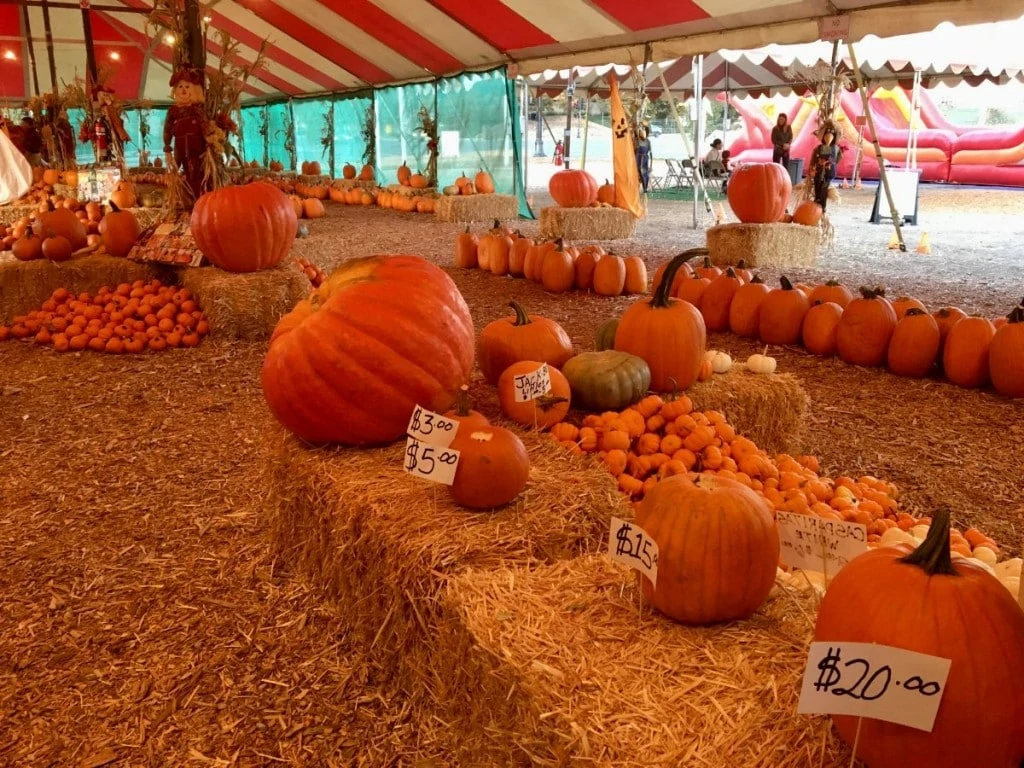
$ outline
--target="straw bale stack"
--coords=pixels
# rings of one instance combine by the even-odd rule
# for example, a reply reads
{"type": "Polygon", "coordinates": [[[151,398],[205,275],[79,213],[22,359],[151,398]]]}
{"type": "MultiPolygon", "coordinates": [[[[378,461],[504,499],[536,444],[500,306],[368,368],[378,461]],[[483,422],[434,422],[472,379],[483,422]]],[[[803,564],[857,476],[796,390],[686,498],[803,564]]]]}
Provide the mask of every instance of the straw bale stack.
{"type": "Polygon", "coordinates": [[[21,218],[30,216],[38,210],[39,204],[11,204],[0,206],[0,226],[5,228],[21,218]]]}
{"type": "Polygon", "coordinates": [[[14,317],[38,308],[57,288],[65,288],[75,293],[92,292],[105,285],[113,287],[121,283],[158,278],[166,282],[173,282],[173,274],[165,267],[155,264],[143,264],[104,254],[78,256],[66,262],[55,263],[44,259],[25,262],[17,261],[8,253],[0,257],[0,324],[8,324],[14,317]]]}
{"type": "Polygon", "coordinates": [[[331,184],[333,187],[346,190],[355,188],[366,189],[374,189],[378,186],[375,180],[345,179],[335,179],[331,184]]]}
{"type": "Polygon", "coordinates": [[[700,410],[720,410],[739,434],[744,434],[769,453],[800,453],[799,447],[810,399],[796,376],[789,374],[760,375],[751,373],[741,364],[735,364],[728,373],[714,375],[707,381],[695,384],[686,393],[700,410]]]}
{"type": "Polygon", "coordinates": [[[404,472],[405,442],[374,449],[310,448],[278,429],[268,446],[266,506],[271,538],[280,563],[316,588],[335,604],[350,626],[353,637],[367,646],[384,679],[390,679],[410,695],[433,688],[439,663],[434,657],[441,616],[439,599],[450,576],[471,569],[488,570],[510,565],[528,566],[552,562],[604,547],[611,516],[629,516],[630,508],[605,469],[589,459],[573,456],[545,436],[522,435],[532,461],[529,485],[513,506],[494,512],[471,512],[453,505],[446,487],[415,478],[404,472]]]}
{"type": "Polygon", "coordinates": [[[638,613],[637,576],[599,554],[531,570],[518,565],[494,571],[473,570],[452,578],[442,602],[452,619],[442,623],[443,681],[431,693],[445,709],[444,723],[454,755],[464,765],[535,765],[674,766],[803,768],[813,765],[849,765],[849,756],[825,717],[799,716],[796,712],[817,596],[779,586],[758,613],[749,620],[716,627],[685,627],[645,607],[638,613]]]}
{"type": "Polygon", "coordinates": [[[504,221],[516,219],[518,215],[518,200],[514,195],[491,194],[465,195],[445,195],[437,199],[435,206],[435,217],[442,222],[475,222],[500,220],[504,221]]]}
{"type": "Polygon", "coordinates": [[[707,230],[707,244],[711,261],[718,266],[736,265],[742,259],[750,267],[812,267],[816,265],[823,237],[821,228],[782,222],[763,224],[730,223],[713,226],[707,230]]]}
{"type": "Polygon", "coordinates": [[[627,211],[612,207],[565,208],[561,207],[547,207],[540,210],[540,231],[543,238],[565,238],[573,240],[613,240],[630,238],[636,233],[637,219],[627,211]]]}
{"type": "Polygon", "coordinates": [[[310,279],[290,260],[278,268],[250,273],[232,273],[213,267],[182,268],[179,277],[180,284],[193,292],[210,325],[212,334],[218,338],[255,340],[269,337],[282,316],[291,310],[297,302],[309,295],[311,288],[310,279]]]}
{"type": "Polygon", "coordinates": [[[419,196],[438,193],[436,187],[416,188],[395,183],[386,186],[386,190],[391,193],[406,196],[419,196]]]}

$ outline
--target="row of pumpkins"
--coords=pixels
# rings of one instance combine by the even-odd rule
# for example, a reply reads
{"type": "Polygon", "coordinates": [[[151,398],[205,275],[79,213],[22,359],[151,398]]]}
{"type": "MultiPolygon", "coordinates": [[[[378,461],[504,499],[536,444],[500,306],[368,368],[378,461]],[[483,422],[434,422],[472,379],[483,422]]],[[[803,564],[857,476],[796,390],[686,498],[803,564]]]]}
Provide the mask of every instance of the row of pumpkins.
{"type": "MultiPolygon", "coordinates": [[[[1010,397],[1024,397],[1024,307],[1015,307],[1007,316],[994,319],[968,315],[958,307],[942,307],[930,313],[920,300],[904,296],[889,300],[881,288],[861,288],[858,295],[835,280],[816,286],[793,284],[784,276],[773,290],[744,268],[717,268],[706,259],[695,270],[684,264],[672,279],[669,295],[687,302],[698,309],[708,332],[728,331],[772,345],[802,345],[813,354],[825,357],[837,356],[847,363],[868,367],[885,366],[894,374],[920,379],[940,369],[951,383],[973,389],[991,384],[996,391],[1010,397]]],[[[654,276],[656,288],[665,277],[664,265],[654,276]]]]}
{"type": "MultiPolygon", "coordinates": [[[[572,350],[563,329],[541,317],[516,314],[488,325],[477,340],[469,310],[450,277],[418,256],[377,256],[347,262],[281,321],[272,336],[260,378],[271,413],[289,430],[313,444],[377,445],[402,439],[416,404],[460,420],[453,447],[462,452],[451,493],[457,504],[484,509],[516,497],[528,481],[529,457],[519,437],[472,410],[464,390],[477,356],[487,381],[496,385],[503,414],[531,427],[552,412],[566,414],[574,398],[564,370],[572,371],[572,350]],[[548,361],[552,388],[541,399],[518,403],[514,396],[513,377],[533,371],[548,361]],[[331,371],[330,377],[308,377],[308,370],[331,371]]],[[[652,465],[662,447],[701,452],[709,464],[722,460],[717,472],[660,471],[637,507],[636,520],[659,545],[658,585],[643,584],[648,601],[665,614],[684,622],[707,623],[748,617],[764,602],[775,580],[780,553],[778,532],[766,497],[805,481],[839,513],[853,497],[866,515],[871,501],[886,511],[898,509],[895,489],[878,479],[824,481],[811,458],[767,457],[753,444],[735,436],[721,414],[696,412],[683,396],[638,399],[633,407],[591,416],[574,435],[560,420],[550,428],[569,442],[606,444],[605,461],[652,465]],[[749,486],[729,463],[748,468],[749,486]],[[722,542],[719,546],[691,547],[691,541],[722,542]]],[[[1024,755],[1024,703],[1017,694],[1024,683],[1024,656],[1000,654],[1005,663],[993,667],[984,648],[1018,648],[1024,641],[1024,614],[981,557],[996,546],[981,536],[970,558],[952,556],[948,513],[936,513],[922,544],[879,547],[853,561],[832,582],[822,602],[816,633],[819,640],[872,642],[903,646],[953,659],[944,695],[958,706],[942,706],[931,733],[864,720],[857,751],[876,768],[903,764],[908,747],[931,764],[1012,765],[1024,755]],[[960,612],[947,630],[975,641],[942,644],[933,627],[950,623],[945,595],[955,593],[960,612]],[[895,619],[911,606],[917,619],[911,628],[895,619]],[[894,620],[864,622],[861,617],[890,612],[894,620]],[[978,626],[988,627],[987,635],[971,632],[978,626]]],[[[667,296],[667,288],[629,307],[616,336],[631,342],[638,336],[671,360],[677,342],[697,309],[667,296]]],[[[914,527],[889,526],[885,514],[871,521],[879,538],[917,534],[914,527]]],[[[841,735],[852,743],[856,720],[838,720],[841,735]]],[[[664,363],[651,354],[642,358],[654,374],[664,363]]],[[[669,283],[682,262],[678,256],[665,276],[669,283]]]]}
{"type": "Polygon", "coordinates": [[[141,233],[141,226],[132,211],[122,209],[111,197],[109,206],[93,203],[80,204],[77,200],[56,198],[42,203],[38,211],[17,220],[6,229],[0,244],[0,250],[11,251],[15,258],[21,261],[45,259],[56,262],[69,260],[75,252],[90,246],[102,246],[108,254],[118,257],[126,257],[141,233]]]}
{"type": "Polygon", "coordinates": [[[645,262],[638,256],[623,257],[605,251],[601,246],[595,244],[577,247],[566,244],[563,239],[536,241],[504,226],[497,219],[491,228],[479,237],[468,228],[455,239],[454,266],[467,269],[478,268],[496,275],[522,278],[539,283],[547,290],[556,293],[572,290],[592,291],[604,297],[647,293],[648,277],[645,262]]]}

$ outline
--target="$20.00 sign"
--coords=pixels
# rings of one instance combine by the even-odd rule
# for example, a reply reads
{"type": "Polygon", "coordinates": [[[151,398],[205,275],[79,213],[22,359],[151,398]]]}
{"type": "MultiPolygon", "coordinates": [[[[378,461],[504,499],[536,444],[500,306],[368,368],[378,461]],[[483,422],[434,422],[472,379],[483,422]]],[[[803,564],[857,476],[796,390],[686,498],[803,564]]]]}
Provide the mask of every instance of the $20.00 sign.
{"type": "Polygon", "coordinates": [[[932,730],[951,665],[951,660],[878,644],[847,642],[813,642],[811,646],[802,686],[798,712],[802,714],[835,714],[867,717],[903,725],[927,732],[932,730]]]}

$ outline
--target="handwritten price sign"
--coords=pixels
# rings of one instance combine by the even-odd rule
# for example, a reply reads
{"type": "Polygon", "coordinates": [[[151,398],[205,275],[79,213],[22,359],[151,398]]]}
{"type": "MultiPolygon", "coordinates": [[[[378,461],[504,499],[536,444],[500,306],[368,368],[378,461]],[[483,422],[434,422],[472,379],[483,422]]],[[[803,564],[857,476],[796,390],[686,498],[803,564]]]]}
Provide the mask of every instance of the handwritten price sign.
{"type": "Polygon", "coordinates": [[[459,422],[445,417],[417,405],[412,414],[407,430],[407,435],[419,441],[444,448],[448,447],[452,442],[458,430],[459,422]]]}
{"type": "Polygon", "coordinates": [[[529,374],[514,376],[515,402],[525,402],[537,399],[551,391],[551,383],[548,365],[544,363],[535,371],[529,374]]]}
{"type": "Polygon", "coordinates": [[[869,717],[903,725],[927,732],[932,730],[951,665],[951,660],[877,644],[813,642],[811,646],[797,712],[804,714],[836,714],[869,717]]]}
{"type": "Polygon", "coordinates": [[[835,575],[853,559],[865,551],[867,547],[867,534],[865,525],[828,520],[814,516],[783,512],[777,514],[781,548],[781,560],[792,568],[835,575]]]}
{"type": "Polygon", "coordinates": [[[658,567],[658,545],[639,526],[612,516],[608,542],[608,553],[612,560],[622,563],[644,574],[651,582],[652,586],[656,586],[658,567]]]}
{"type": "Polygon", "coordinates": [[[451,486],[453,482],[460,456],[460,451],[423,443],[412,437],[408,437],[407,442],[404,467],[406,472],[417,477],[451,486]]]}

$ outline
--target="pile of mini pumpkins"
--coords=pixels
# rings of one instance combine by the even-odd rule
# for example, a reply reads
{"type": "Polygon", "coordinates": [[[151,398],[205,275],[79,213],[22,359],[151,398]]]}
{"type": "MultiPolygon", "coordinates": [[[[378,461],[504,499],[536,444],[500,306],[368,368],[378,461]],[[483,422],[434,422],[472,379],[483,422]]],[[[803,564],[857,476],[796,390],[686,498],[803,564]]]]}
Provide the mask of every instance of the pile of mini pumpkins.
{"type": "MultiPolygon", "coordinates": [[[[834,280],[818,285],[793,284],[783,275],[777,288],[770,288],[744,267],[717,268],[706,259],[696,269],[685,263],[673,278],[670,294],[698,308],[708,332],[728,331],[772,345],[803,345],[810,353],[825,357],[837,356],[847,363],[869,367],[885,366],[896,375],[921,378],[942,372],[947,380],[961,387],[974,388],[990,384],[997,392],[1010,397],[1024,397],[1024,308],[1017,306],[1007,316],[994,319],[968,315],[958,307],[945,307],[929,312],[922,302],[912,297],[887,298],[883,289],[862,287],[857,293],[834,280]]],[[[665,264],[655,273],[654,286],[660,285],[665,264]]]]}
{"type": "Polygon", "coordinates": [[[479,237],[468,228],[456,238],[454,260],[455,266],[463,268],[478,268],[499,276],[511,276],[539,283],[548,291],[559,293],[571,290],[590,291],[603,296],[614,296],[643,294],[647,292],[648,275],[644,261],[638,256],[623,257],[606,251],[599,245],[587,245],[579,248],[566,244],[563,239],[536,241],[495,221],[492,227],[479,237]]]}
{"type": "Polygon", "coordinates": [[[326,278],[326,273],[317,266],[308,260],[303,258],[296,258],[295,263],[303,272],[310,281],[313,290],[319,288],[326,278]]]}
{"type": "MultiPolygon", "coordinates": [[[[121,209],[112,197],[109,206],[91,202],[83,204],[72,198],[55,198],[42,202],[37,211],[16,221],[6,229],[0,245],[0,250],[10,250],[17,260],[26,261],[45,259],[56,262],[69,260],[75,252],[87,247],[102,246],[104,251],[115,257],[126,257],[141,233],[141,226],[131,211],[121,209]]],[[[117,197],[124,202],[125,198],[123,193],[117,197]]]]}
{"type": "Polygon", "coordinates": [[[600,187],[594,177],[584,170],[572,169],[565,169],[554,174],[549,181],[548,187],[550,195],[559,207],[567,208],[604,207],[615,207],[615,185],[607,181],[600,187]]]}
{"type": "Polygon", "coordinates": [[[443,189],[443,194],[451,196],[469,196],[477,194],[494,194],[495,188],[493,178],[487,171],[480,169],[471,180],[464,172],[450,185],[443,189]]]}
{"type": "Polygon", "coordinates": [[[112,289],[105,285],[93,295],[86,293],[76,295],[63,288],[57,289],[39,308],[25,315],[16,317],[10,327],[0,326],[0,339],[23,339],[39,345],[48,346],[59,352],[89,350],[114,354],[160,351],[169,348],[197,346],[210,330],[207,320],[188,289],[164,285],[158,279],[147,282],[138,280],[131,284],[125,283],[112,289]]]}

